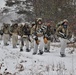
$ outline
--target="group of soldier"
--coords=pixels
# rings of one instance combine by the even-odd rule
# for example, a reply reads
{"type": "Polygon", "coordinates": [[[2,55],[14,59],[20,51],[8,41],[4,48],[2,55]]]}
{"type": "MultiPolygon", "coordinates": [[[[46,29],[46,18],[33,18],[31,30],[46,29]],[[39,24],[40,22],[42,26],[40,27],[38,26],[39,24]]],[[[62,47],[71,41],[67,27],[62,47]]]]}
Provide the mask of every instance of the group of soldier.
{"type": "Polygon", "coordinates": [[[3,33],[0,32],[0,34],[1,34],[3,38],[3,42],[5,46],[9,45],[8,42],[11,37],[12,39],[12,46],[13,48],[17,48],[17,46],[18,42],[20,46],[20,51],[23,51],[24,48],[22,47],[26,46],[26,52],[30,52],[32,48],[33,52],[33,55],[37,54],[41,55],[45,52],[50,52],[50,47],[51,39],[53,35],[58,35],[56,36],[60,37],[61,47],[60,53],[61,57],[64,57],[65,55],[65,49],[67,45],[67,44],[66,40],[71,38],[72,34],[69,28],[68,21],[67,19],[66,21],[66,19],[61,22],[60,23],[58,27],[56,28],[58,29],[54,29],[51,25],[50,23],[46,23],[46,24],[42,22],[42,18],[38,18],[34,21],[36,22],[32,22],[31,26],[25,23],[26,24],[22,24],[18,25],[18,23],[12,24],[11,26],[8,24],[4,24],[3,29],[2,27],[2,31],[3,33]],[[18,36],[20,36],[20,37],[18,40],[18,36]],[[19,42],[17,41],[19,40],[19,42]]]}

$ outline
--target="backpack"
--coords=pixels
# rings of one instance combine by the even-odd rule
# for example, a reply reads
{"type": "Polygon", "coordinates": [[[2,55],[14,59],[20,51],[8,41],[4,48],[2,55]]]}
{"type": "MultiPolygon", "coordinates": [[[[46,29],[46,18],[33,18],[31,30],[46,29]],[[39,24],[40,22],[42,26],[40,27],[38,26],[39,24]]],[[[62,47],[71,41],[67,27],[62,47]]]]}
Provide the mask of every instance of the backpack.
{"type": "Polygon", "coordinates": [[[56,28],[57,28],[62,25],[63,21],[61,21],[56,24],[56,28]]]}

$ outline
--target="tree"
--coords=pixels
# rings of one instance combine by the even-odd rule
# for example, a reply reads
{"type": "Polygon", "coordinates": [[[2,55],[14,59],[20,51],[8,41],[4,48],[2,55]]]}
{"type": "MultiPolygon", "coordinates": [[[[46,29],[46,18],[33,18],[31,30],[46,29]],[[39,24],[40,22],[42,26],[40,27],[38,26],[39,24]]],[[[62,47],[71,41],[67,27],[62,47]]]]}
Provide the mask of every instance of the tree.
{"type": "Polygon", "coordinates": [[[55,20],[53,21],[57,22],[66,18],[67,20],[68,18],[71,22],[72,19],[72,16],[76,14],[76,0],[47,0],[49,1],[45,0],[33,0],[34,10],[36,17],[41,17],[46,19],[55,20]]]}
{"type": "Polygon", "coordinates": [[[6,13],[6,10],[8,14],[9,12],[11,13],[11,12],[14,12],[12,14],[15,13],[18,17],[17,17],[18,18],[17,20],[11,22],[15,22],[16,21],[16,22],[25,22],[26,21],[32,20],[33,17],[33,5],[32,5],[32,0],[6,0],[6,4],[5,3],[6,6],[5,9],[3,10],[3,13],[6,13]],[[7,11],[8,10],[8,11],[7,11]]]}

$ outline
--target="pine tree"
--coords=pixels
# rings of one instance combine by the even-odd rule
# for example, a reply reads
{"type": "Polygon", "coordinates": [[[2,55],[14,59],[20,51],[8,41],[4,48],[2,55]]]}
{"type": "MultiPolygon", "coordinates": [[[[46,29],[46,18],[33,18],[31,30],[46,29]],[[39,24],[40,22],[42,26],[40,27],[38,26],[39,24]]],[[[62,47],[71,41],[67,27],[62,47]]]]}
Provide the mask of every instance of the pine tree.
{"type": "Polygon", "coordinates": [[[23,22],[27,21],[32,20],[33,16],[33,9],[32,0],[6,0],[6,2],[5,6],[6,6],[3,11],[3,13],[9,13],[14,12],[11,14],[15,14],[13,13],[17,14],[18,18],[17,16],[18,19],[14,20],[16,21],[11,20],[12,22],[16,22],[15,21],[19,23],[19,22],[23,22]]]}

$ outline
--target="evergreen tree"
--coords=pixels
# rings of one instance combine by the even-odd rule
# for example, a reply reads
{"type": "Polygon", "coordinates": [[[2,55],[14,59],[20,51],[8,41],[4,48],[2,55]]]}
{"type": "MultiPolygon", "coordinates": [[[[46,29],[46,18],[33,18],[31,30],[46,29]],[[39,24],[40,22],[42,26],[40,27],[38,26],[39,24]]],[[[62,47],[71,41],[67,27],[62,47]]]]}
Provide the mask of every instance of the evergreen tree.
{"type": "Polygon", "coordinates": [[[33,16],[33,9],[32,0],[6,0],[6,4],[4,5],[7,7],[4,8],[3,13],[9,13],[14,12],[11,14],[16,14],[17,15],[17,19],[14,21],[12,20],[10,21],[15,22],[16,20],[16,22],[20,23],[18,22],[23,22],[27,21],[32,20],[33,16]]]}

